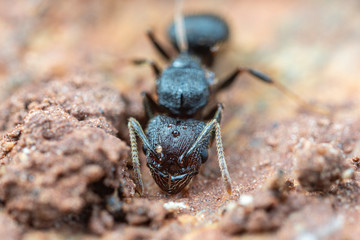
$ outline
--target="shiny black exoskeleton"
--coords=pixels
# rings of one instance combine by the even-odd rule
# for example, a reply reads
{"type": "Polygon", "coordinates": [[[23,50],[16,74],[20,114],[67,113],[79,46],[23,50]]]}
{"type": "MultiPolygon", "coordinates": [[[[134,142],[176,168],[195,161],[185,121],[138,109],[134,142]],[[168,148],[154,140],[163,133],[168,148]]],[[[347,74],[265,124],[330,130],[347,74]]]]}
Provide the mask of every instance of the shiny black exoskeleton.
{"type": "MultiPolygon", "coordinates": [[[[214,53],[218,49],[218,45],[223,42],[227,40],[229,36],[229,28],[226,22],[222,19],[217,16],[210,14],[199,14],[195,15],[188,15],[184,18],[185,32],[187,37],[188,47],[188,52],[193,55],[201,57],[202,62],[208,66],[212,65],[214,58],[214,53]]],[[[168,35],[170,40],[175,48],[179,50],[177,44],[175,27],[175,23],[172,23],[168,30],[168,35]]]]}
{"type": "MultiPolygon", "coordinates": [[[[218,160],[222,175],[227,191],[231,194],[231,181],[227,168],[223,150],[220,129],[220,124],[222,108],[221,104],[207,112],[203,110],[208,103],[210,97],[219,91],[228,87],[240,73],[247,72],[265,82],[272,83],[272,80],[265,75],[252,69],[238,68],[224,80],[214,84],[214,74],[205,67],[210,66],[213,60],[213,55],[217,49],[217,45],[228,38],[228,28],[226,23],[220,18],[210,14],[185,16],[184,23],[183,36],[178,36],[172,25],[169,29],[169,36],[172,42],[176,41],[180,52],[171,62],[169,66],[162,72],[153,61],[143,60],[133,61],[138,64],[147,63],[151,65],[157,77],[156,88],[158,99],[157,103],[148,93],[143,93],[143,104],[149,120],[145,133],[136,119],[130,117],[128,125],[130,136],[132,157],[135,175],[140,193],[144,192],[140,169],[140,165],[137,148],[136,135],[141,139],[148,166],[155,181],[161,189],[168,193],[173,194],[180,192],[199,171],[201,164],[207,160],[209,144],[215,139],[218,156],[218,160]],[[155,116],[154,112],[160,114],[155,116]],[[186,42],[185,35],[188,39],[186,42]]],[[[152,32],[147,32],[150,40],[165,59],[170,60],[170,56],[155,38],[152,32]]]]}
{"type": "Polygon", "coordinates": [[[158,104],[163,107],[169,110],[171,114],[178,116],[184,116],[182,115],[190,116],[194,115],[198,110],[203,108],[207,104],[210,94],[210,85],[213,81],[213,74],[204,69],[196,59],[186,52],[183,52],[174,60],[171,63],[168,68],[166,68],[156,82],[156,86],[158,98],[158,104]]]}
{"type": "Polygon", "coordinates": [[[171,194],[180,192],[198,172],[201,165],[203,163],[207,160],[209,143],[209,137],[206,137],[192,153],[186,158],[184,154],[194,143],[206,125],[204,122],[191,119],[185,120],[177,119],[162,115],[158,115],[149,122],[147,129],[147,136],[151,145],[160,150],[158,146],[162,148],[158,158],[150,154],[144,153],[148,155],[147,164],[155,181],[160,187],[163,190],[171,194]]]}

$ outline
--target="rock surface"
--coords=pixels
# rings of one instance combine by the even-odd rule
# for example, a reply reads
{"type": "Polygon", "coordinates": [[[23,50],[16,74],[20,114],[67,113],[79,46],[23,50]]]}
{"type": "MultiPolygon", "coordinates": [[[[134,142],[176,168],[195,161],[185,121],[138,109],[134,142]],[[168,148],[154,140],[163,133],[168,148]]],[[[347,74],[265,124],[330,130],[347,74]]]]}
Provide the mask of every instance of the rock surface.
{"type": "Polygon", "coordinates": [[[239,76],[232,87],[219,94],[215,100],[223,103],[225,107],[221,126],[225,153],[233,185],[233,193],[230,197],[223,189],[214,148],[209,153],[209,159],[200,172],[185,191],[175,196],[166,195],[156,186],[144,161],[142,165],[145,194],[141,199],[135,194],[126,141],[128,137],[127,120],[129,116],[135,117],[145,126],[141,95],[142,90],[154,94],[155,78],[149,67],[134,67],[127,61],[138,57],[155,60],[163,70],[165,63],[153,50],[145,34],[147,29],[152,28],[160,42],[172,53],[164,32],[174,15],[172,1],[86,1],[69,1],[26,1],[19,5],[9,1],[0,1],[0,130],[1,136],[0,155],[2,166],[0,170],[0,218],[3,222],[1,234],[17,239],[200,239],[357,239],[360,233],[358,226],[360,219],[359,196],[360,117],[359,104],[360,100],[358,80],[360,65],[358,1],[295,0],[223,1],[212,0],[186,1],[184,8],[188,13],[210,12],[223,16],[230,25],[230,41],[218,52],[212,69],[219,80],[238,67],[252,67],[266,73],[310,102],[327,107],[332,114],[323,116],[303,108],[301,103],[291,100],[269,85],[258,82],[246,74],[239,76]],[[87,76],[83,74],[72,75],[80,71],[92,73],[87,76]],[[277,178],[280,171],[285,178],[277,178]]]}

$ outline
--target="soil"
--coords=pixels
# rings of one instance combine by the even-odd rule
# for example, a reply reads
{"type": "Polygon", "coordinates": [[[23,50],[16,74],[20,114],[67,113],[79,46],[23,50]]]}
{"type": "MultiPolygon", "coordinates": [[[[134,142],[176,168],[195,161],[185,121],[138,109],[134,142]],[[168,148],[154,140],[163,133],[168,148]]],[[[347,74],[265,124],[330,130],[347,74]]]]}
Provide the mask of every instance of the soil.
{"type": "Polygon", "coordinates": [[[222,182],[214,147],[209,151],[209,159],[202,167],[199,175],[179,194],[169,195],[161,191],[152,178],[146,165],[144,154],[140,154],[145,192],[141,197],[136,193],[128,139],[127,120],[132,115],[145,126],[145,121],[140,92],[154,92],[155,78],[147,67],[132,67],[128,60],[143,57],[157,60],[163,68],[166,64],[152,49],[144,33],[151,26],[162,42],[170,48],[164,32],[173,15],[173,3],[169,1],[138,1],[90,1],[85,5],[81,1],[63,2],[55,4],[51,1],[18,5],[6,0],[0,3],[0,27],[2,31],[0,61],[0,164],[0,239],[288,239],[356,239],[360,232],[357,224],[360,219],[359,194],[360,121],[358,85],[355,78],[359,74],[360,64],[358,1],[348,1],[346,6],[340,2],[316,1],[201,1],[185,2],[185,12],[213,12],[225,17],[231,28],[231,39],[217,54],[213,70],[220,79],[241,64],[261,69],[314,105],[328,109],[331,113],[326,115],[310,110],[276,90],[247,76],[241,76],[232,87],[216,96],[225,107],[221,126],[225,155],[233,185],[232,195],[228,194],[222,182]]]}

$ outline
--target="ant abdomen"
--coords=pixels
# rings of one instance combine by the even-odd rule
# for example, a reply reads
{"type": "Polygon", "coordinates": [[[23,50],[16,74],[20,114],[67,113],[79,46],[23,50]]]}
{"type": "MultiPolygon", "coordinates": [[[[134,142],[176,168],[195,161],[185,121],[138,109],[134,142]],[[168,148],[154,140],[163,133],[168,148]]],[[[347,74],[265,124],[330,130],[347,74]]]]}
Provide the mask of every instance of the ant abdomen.
{"type": "MultiPolygon", "coordinates": [[[[184,16],[184,20],[185,34],[187,39],[188,49],[189,53],[199,56],[203,61],[208,66],[212,64],[213,59],[212,54],[218,49],[218,44],[224,42],[228,39],[229,35],[229,28],[226,22],[221,18],[215,15],[209,14],[198,14],[194,15],[188,15],[184,16]]],[[[177,43],[176,30],[174,21],[170,26],[168,30],[168,35],[171,41],[175,48],[178,48],[177,43]]]]}

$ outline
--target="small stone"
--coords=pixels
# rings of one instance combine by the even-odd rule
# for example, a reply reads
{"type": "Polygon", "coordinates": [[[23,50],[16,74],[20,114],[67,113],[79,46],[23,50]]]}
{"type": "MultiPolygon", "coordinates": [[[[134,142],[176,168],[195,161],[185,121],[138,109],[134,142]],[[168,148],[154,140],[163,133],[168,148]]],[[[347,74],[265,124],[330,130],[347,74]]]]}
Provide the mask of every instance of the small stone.
{"type": "Polygon", "coordinates": [[[251,205],[252,204],[254,200],[252,195],[244,194],[242,196],[241,194],[239,201],[240,205],[247,206],[251,205]]]}
{"type": "Polygon", "coordinates": [[[342,179],[346,180],[347,179],[352,179],[354,176],[354,170],[353,168],[349,168],[345,170],[342,174],[342,179]]]}
{"type": "Polygon", "coordinates": [[[171,202],[164,203],[163,207],[170,212],[178,212],[183,209],[187,209],[190,207],[183,202],[177,202],[169,201],[171,202]]]}
{"type": "Polygon", "coordinates": [[[12,150],[12,149],[15,145],[15,142],[4,142],[2,146],[4,151],[8,152],[12,150]]]}

